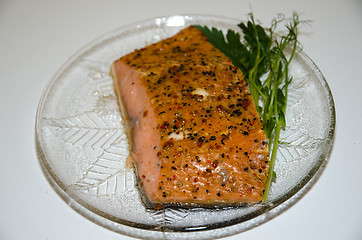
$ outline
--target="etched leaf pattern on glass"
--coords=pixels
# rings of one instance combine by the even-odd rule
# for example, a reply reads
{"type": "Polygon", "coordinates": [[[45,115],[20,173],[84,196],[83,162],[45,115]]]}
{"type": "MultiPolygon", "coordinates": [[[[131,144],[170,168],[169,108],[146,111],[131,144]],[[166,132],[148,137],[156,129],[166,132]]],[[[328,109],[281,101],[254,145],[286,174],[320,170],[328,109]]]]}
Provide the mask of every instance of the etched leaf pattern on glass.
{"type": "Polygon", "coordinates": [[[70,186],[88,194],[103,195],[121,193],[133,188],[134,180],[131,170],[126,168],[128,153],[128,144],[126,135],[121,122],[121,116],[118,111],[117,100],[113,90],[112,81],[107,71],[109,64],[98,61],[86,59],[82,67],[87,74],[88,79],[94,81],[96,88],[94,92],[96,103],[92,110],[83,112],[84,113],[58,118],[49,118],[45,119],[46,123],[53,129],[57,137],[61,139],[64,144],[70,144],[92,149],[101,153],[97,158],[85,172],[81,178],[70,186]]]}
{"type": "Polygon", "coordinates": [[[166,226],[174,223],[185,218],[189,215],[189,209],[177,208],[165,208],[163,209],[158,210],[152,209],[148,209],[147,211],[150,215],[150,217],[154,219],[160,226],[166,226]]]}
{"type": "Polygon", "coordinates": [[[299,111],[296,109],[300,108],[303,94],[303,89],[306,89],[307,80],[310,78],[310,73],[303,74],[295,73],[298,77],[292,80],[290,87],[288,98],[288,106],[287,113],[293,113],[294,115],[288,117],[287,121],[287,125],[285,129],[281,133],[280,142],[278,150],[277,161],[283,161],[290,162],[297,161],[301,160],[317,148],[319,144],[321,144],[327,140],[317,137],[313,136],[307,132],[302,130],[304,125],[309,123],[304,122],[303,118],[304,111],[299,111]]]}

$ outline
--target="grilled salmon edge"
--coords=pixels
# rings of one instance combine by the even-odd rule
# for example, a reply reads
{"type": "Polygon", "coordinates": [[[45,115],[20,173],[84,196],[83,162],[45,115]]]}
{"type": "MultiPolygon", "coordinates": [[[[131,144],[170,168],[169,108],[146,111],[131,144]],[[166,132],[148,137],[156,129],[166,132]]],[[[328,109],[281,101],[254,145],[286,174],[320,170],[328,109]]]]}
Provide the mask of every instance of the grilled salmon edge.
{"type": "MultiPolygon", "coordinates": [[[[115,88],[124,121],[124,125],[128,136],[130,138],[129,142],[131,146],[131,157],[134,162],[134,167],[136,168],[137,178],[142,178],[146,172],[150,177],[146,180],[150,183],[140,186],[140,190],[142,191],[142,197],[146,197],[146,193],[152,194],[143,199],[146,204],[151,206],[155,199],[151,197],[156,195],[157,188],[151,186],[158,186],[158,177],[160,173],[160,169],[156,167],[153,163],[158,161],[157,154],[160,150],[159,140],[160,136],[158,132],[156,131],[157,121],[153,110],[148,99],[146,91],[142,85],[141,81],[137,80],[137,72],[119,60],[116,64],[112,64],[111,70],[111,74],[115,82],[115,88]],[[125,106],[133,106],[126,109],[125,106]]],[[[140,179],[136,182],[141,182],[140,179]]]]}

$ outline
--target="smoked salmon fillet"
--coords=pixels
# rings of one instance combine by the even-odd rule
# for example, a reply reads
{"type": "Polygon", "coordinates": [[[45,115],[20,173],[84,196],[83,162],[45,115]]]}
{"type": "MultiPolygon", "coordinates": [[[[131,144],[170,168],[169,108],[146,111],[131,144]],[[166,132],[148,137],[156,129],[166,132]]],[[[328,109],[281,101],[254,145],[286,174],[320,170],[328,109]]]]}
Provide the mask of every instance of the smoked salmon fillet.
{"type": "Polygon", "coordinates": [[[131,155],[133,159],[138,180],[138,184],[147,207],[160,208],[167,206],[179,206],[190,207],[197,206],[208,207],[231,206],[262,201],[269,164],[269,155],[267,139],[262,129],[262,123],[242,73],[226,56],[213,46],[197,28],[190,26],[171,37],[125,55],[114,62],[110,68],[122,112],[128,126],[131,145],[131,155]]]}

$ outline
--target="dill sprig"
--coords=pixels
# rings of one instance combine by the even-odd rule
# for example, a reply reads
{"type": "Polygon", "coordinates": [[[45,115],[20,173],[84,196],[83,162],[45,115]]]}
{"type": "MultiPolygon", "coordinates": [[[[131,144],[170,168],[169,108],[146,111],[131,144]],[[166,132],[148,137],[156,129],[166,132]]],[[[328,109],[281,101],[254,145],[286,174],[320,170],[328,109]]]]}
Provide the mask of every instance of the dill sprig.
{"type": "Polygon", "coordinates": [[[287,103],[288,91],[288,87],[293,78],[289,73],[289,66],[299,46],[297,28],[301,23],[307,21],[300,21],[298,14],[294,12],[291,18],[286,18],[280,14],[277,18],[273,19],[270,28],[265,28],[256,22],[252,13],[248,13],[250,18],[246,23],[241,22],[238,26],[242,30],[243,39],[239,33],[232,30],[228,30],[225,37],[222,31],[213,27],[209,28],[204,26],[196,25],[206,36],[211,43],[228,57],[230,58],[234,65],[241,69],[247,82],[258,111],[263,123],[263,128],[269,143],[269,150],[271,151],[268,174],[266,185],[263,198],[264,203],[267,200],[272,179],[277,177],[274,171],[275,162],[279,140],[281,130],[285,128],[286,124],[285,114],[287,103]],[[281,33],[276,33],[277,27],[283,22],[286,30],[281,33]]]}

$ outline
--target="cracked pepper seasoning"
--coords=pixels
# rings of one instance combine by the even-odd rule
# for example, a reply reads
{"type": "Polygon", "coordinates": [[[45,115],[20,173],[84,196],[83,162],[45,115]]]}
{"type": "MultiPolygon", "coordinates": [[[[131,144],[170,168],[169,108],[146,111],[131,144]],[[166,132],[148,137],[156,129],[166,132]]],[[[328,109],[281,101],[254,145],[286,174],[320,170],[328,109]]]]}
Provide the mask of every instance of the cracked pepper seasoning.
{"type": "Polygon", "coordinates": [[[224,55],[210,44],[202,33],[194,27],[188,27],[174,36],[128,54],[114,62],[112,66],[112,74],[121,107],[124,111],[131,134],[132,154],[136,168],[140,188],[147,206],[158,208],[171,205],[186,206],[203,206],[208,207],[236,205],[246,203],[253,203],[261,201],[267,177],[268,165],[268,146],[261,122],[241,71],[224,55]]]}

